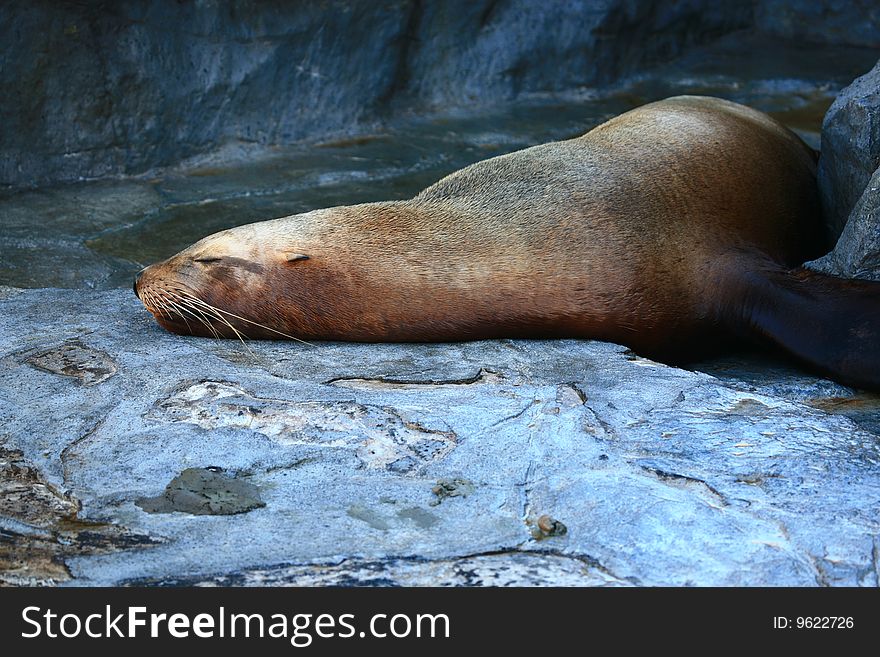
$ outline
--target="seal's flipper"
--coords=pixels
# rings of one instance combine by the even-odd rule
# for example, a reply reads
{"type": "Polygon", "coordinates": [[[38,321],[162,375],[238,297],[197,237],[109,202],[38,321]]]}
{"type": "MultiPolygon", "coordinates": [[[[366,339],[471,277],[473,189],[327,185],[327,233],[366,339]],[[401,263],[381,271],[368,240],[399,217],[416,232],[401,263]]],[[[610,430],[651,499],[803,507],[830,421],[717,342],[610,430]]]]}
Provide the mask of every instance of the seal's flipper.
{"type": "Polygon", "coordinates": [[[844,384],[871,389],[880,389],[880,282],[837,278],[802,268],[790,270],[765,268],[742,274],[740,281],[743,296],[740,317],[734,318],[736,312],[730,309],[734,330],[775,344],[815,369],[844,384]]]}

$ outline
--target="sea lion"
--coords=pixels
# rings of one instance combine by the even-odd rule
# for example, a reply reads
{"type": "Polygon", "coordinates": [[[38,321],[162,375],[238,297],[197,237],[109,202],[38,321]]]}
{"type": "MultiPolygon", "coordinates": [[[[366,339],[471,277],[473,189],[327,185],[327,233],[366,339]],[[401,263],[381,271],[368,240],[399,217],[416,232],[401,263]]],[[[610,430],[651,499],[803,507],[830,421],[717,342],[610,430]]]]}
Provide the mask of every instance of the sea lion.
{"type": "Polygon", "coordinates": [[[134,291],[161,325],[172,332],[208,336],[358,341],[454,341],[509,337],[578,337],[618,342],[652,358],[672,363],[700,355],[704,349],[732,339],[745,338],[776,344],[811,366],[845,383],[880,388],[880,284],[837,279],[796,267],[823,252],[815,153],[790,131],[764,114],[736,103],[709,97],[680,96],[645,105],[612,119],[578,138],[545,144],[479,162],[447,176],[409,200],[329,208],[224,230],[139,273],[134,291]]]}

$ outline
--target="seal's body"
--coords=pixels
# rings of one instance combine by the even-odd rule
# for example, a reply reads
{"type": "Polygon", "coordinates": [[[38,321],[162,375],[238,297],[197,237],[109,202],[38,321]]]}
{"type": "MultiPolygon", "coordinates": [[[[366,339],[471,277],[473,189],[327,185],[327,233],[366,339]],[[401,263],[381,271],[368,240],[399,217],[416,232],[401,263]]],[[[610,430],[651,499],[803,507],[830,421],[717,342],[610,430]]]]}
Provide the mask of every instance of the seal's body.
{"type": "Polygon", "coordinates": [[[844,382],[880,386],[880,284],[842,280],[791,268],[823,252],[813,152],[788,130],[765,115],[735,103],[704,97],[678,97],[640,107],[602,124],[580,138],[538,146],[487,160],[453,173],[410,200],[331,208],[225,230],[142,272],[134,290],[163,327],[179,333],[266,338],[287,336],[305,340],[395,341],[443,341],[509,337],[581,337],[621,342],[650,357],[676,361],[698,355],[704,347],[735,336],[767,339],[844,382]]]}

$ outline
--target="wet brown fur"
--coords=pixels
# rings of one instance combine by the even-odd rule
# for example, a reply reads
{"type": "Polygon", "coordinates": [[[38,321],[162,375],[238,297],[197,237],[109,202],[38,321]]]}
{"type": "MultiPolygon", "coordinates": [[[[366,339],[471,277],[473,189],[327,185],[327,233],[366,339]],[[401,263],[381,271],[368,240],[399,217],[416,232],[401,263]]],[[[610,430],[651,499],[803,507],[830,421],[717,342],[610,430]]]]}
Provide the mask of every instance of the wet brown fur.
{"type": "MultiPolygon", "coordinates": [[[[866,294],[877,300],[877,288],[799,273],[791,268],[823,252],[813,154],[795,135],[762,113],[719,99],[683,96],[649,104],[610,120],[577,139],[546,144],[481,162],[451,174],[408,201],[337,207],[244,226],[210,236],[171,258],[145,269],[135,289],[161,325],[174,332],[235,337],[223,322],[186,320],[150,302],[171,286],[252,323],[224,316],[240,333],[253,338],[278,338],[279,331],[304,340],[388,341],[443,341],[509,337],[584,337],[623,343],[649,356],[667,360],[685,358],[734,335],[773,341],[838,379],[880,386],[880,377],[839,365],[853,353],[826,357],[818,338],[796,348],[790,346],[801,320],[780,318],[779,313],[801,312],[811,317],[843,288],[856,290],[853,303],[866,294]],[[811,302],[802,295],[805,288],[820,292],[811,302]],[[288,261],[292,253],[309,256],[288,261]]],[[[832,318],[814,327],[822,336],[839,321],[832,318]]],[[[859,330],[876,331],[877,312],[859,330]]]]}

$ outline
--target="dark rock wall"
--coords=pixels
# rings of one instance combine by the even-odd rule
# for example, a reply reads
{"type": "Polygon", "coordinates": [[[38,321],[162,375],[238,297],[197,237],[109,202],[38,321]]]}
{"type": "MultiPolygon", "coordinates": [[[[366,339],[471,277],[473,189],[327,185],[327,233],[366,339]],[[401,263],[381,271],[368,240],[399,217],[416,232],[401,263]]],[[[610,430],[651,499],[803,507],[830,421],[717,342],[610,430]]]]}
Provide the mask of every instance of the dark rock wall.
{"type": "Polygon", "coordinates": [[[407,13],[391,3],[296,2],[142,2],[137,0],[79,5],[28,1],[5,6],[0,24],[0,47],[4,64],[0,78],[0,118],[4,135],[0,157],[0,182],[21,184],[142,171],[210,150],[228,140],[265,143],[282,143],[343,128],[373,112],[390,88],[407,25],[407,13]]]}
{"type": "Polygon", "coordinates": [[[419,2],[414,0],[344,2],[311,0],[302,2],[150,2],[134,0],[77,4],[28,0],[3,4],[0,22],[0,124],[4,133],[0,153],[0,183],[18,185],[137,172],[174,163],[229,143],[284,144],[304,138],[355,130],[403,108],[497,102],[530,92],[554,91],[607,82],[654,59],[674,56],[685,46],[746,25],[750,18],[748,3],[595,0],[530,2],[526,0],[419,2]]]}
{"type": "Polygon", "coordinates": [[[16,186],[147,171],[221,148],[251,143],[271,145],[359,130],[398,111],[501,102],[532,93],[550,93],[603,84],[728,32],[756,25],[772,34],[830,42],[880,43],[874,2],[824,2],[762,1],[757,11],[752,0],[717,2],[710,0],[417,0],[192,1],[51,2],[47,0],[11,0],[0,5],[0,184],[16,186]],[[813,5],[828,8],[827,12],[811,13],[813,5]]]}
{"type": "Polygon", "coordinates": [[[701,0],[674,0],[646,1],[592,0],[535,2],[531,0],[485,0],[481,2],[414,2],[411,18],[411,39],[401,56],[401,63],[394,81],[394,90],[405,100],[420,106],[468,105],[516,98],[521,94],[564,91],[580,87],[607,84],[650,63],[674,57],[690,44],[703,42],[749,24],[751,13],[747,2],[720,3],[701,0]]]}
{"type": "Polygon", "coordinates": [[[807,42],[834,45],[848,45],[880,48],[880,2],[875,0],[755,0],[755,22],[758,29],[770,35],[807,42]]]}

